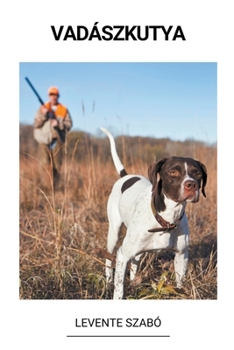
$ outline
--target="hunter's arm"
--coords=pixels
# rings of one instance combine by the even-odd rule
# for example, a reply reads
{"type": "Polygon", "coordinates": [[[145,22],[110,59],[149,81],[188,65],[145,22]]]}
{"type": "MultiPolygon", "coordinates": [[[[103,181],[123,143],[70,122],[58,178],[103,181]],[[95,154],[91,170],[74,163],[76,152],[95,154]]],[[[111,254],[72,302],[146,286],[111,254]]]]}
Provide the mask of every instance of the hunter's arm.
{"type": "Polygon", "coordinates": [[[46,120],[48,120],[48,113],[42,113],[41,108],[36,112],[36,114],[34,120],[34,127],[37,128],[38,128],[42,127],[46,120]]]}
{"type": "Polygon", "coordinates": [[[65,117],[66,118],[61,118],[59,117],[57,118],[58,122],[58,127],[60,130],[64,130],[69,131],[72,127],[72,120],[69,112],[68,109],[65,117]]]}

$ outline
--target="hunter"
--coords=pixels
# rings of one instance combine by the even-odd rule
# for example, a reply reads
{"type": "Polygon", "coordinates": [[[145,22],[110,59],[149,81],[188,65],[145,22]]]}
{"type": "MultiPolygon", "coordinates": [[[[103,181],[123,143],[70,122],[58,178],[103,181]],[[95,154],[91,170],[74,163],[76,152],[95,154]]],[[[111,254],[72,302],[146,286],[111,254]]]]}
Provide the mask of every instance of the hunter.
{"type": "Polygon", "coordinates": [[[40,107],[35,116],[34,123],[34,136],[35,140],[39,143],[40,155],[40,160],[42,164],[52,164],[52,169],[54,187],[56,185],[60,177],[60,173],[64,151],[64,145],[66,138],[66,133],[71,129],[72,125],[72,120],[68,110],[65,106],[59,103],[59,99],[60,95],[57,87],[53,86],[48,89],[48,93],[49,101],[40,107]]]}

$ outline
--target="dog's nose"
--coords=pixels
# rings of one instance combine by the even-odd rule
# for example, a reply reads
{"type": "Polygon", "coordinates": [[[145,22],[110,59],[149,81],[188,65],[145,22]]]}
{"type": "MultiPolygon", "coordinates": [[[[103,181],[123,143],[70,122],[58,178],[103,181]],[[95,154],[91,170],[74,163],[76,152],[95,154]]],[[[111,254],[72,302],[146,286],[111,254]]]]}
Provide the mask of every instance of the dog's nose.
{"type": "Polygon", "coordinates": [[[197,190],[198,188],[198,183],[194,180],[188,180],[186,181],[185,181],[184,185],[185,189],[190,190],[197,190]]]}

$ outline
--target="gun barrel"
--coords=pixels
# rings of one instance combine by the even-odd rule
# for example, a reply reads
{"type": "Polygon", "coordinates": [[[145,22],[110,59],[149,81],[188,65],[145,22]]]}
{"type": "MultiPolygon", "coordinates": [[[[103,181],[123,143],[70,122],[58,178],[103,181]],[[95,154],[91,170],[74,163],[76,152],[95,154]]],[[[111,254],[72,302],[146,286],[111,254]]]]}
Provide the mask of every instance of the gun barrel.
{"type": "Polygon", "coordinates": [[[44,103],[40,96],[30,81],[26,76],[25,79],[33,91],[37,97],[39,101],[43,106],[44,104],[44,103]]]}

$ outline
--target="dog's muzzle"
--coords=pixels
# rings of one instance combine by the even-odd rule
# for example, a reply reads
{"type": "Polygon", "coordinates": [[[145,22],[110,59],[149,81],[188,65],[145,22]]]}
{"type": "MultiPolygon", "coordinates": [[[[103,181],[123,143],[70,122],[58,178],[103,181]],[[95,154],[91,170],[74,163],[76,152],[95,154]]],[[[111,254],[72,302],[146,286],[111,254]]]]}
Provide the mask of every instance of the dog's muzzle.
{"type": "Polygon", "coordinates": [[[184,200],[186,200],[188,202],[192,202],[194,203],[198,201],[199,199],[199,185],[197,181],[192,179],[188,179],[190,180],[186,180],[183,185],[183,194],[184,200]]]}

